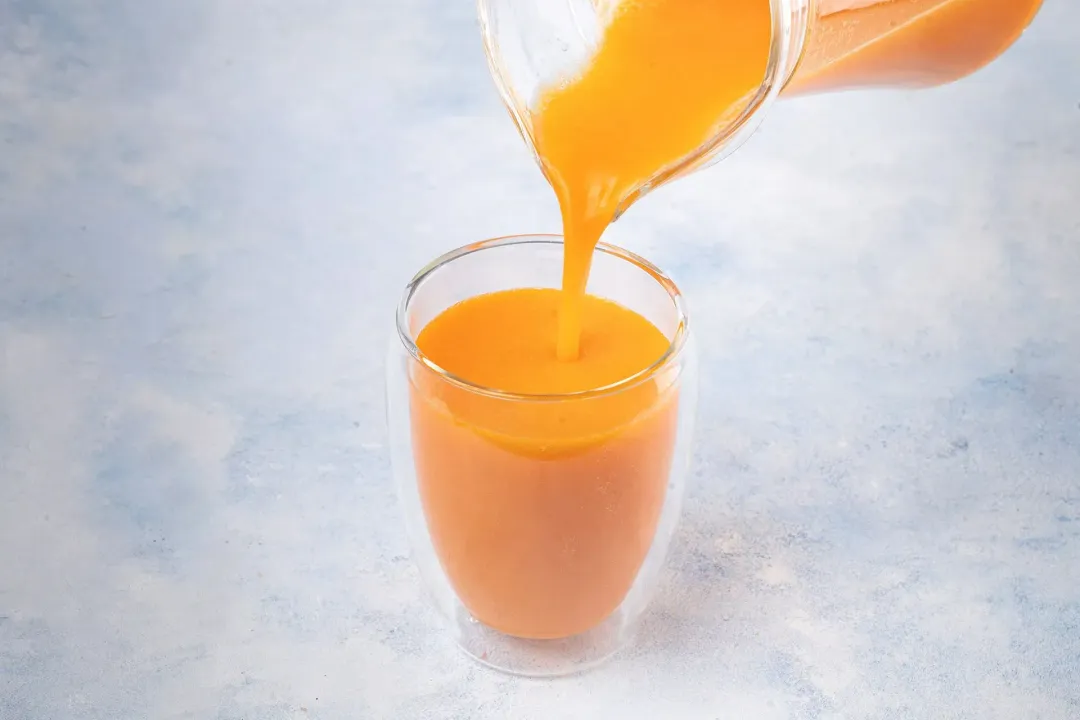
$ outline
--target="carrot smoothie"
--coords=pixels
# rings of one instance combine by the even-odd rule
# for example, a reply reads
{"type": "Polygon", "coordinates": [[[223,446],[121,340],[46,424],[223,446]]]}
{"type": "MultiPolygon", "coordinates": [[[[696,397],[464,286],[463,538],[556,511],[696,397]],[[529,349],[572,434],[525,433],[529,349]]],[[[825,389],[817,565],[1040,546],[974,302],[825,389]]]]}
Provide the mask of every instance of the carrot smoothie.
{"type": "Polygon", "coordinates": [[[610,615],[626,597],[652,543],[665,496],[676,431],[677,391],[674,380],[657,374],[612,393],[566,397],[623,381],[662,360],[671,341],[644,317],[619,305],[589,295],[583,296],[581,348],[577,362],[560,362],[554,353],[560,290],[523,289],[478,296],[447,309],[424,328],[416,341],[422,353],[443,370],[476,384],[522,395],[559,394],[556,400],[492,397],[456,386],[423,367],[413,377],[412,408],[415,459],[422,504],[436,553],[460,600],[478,620],[509,635],[541,639],[565,637],[589,630],[610,615]]]}

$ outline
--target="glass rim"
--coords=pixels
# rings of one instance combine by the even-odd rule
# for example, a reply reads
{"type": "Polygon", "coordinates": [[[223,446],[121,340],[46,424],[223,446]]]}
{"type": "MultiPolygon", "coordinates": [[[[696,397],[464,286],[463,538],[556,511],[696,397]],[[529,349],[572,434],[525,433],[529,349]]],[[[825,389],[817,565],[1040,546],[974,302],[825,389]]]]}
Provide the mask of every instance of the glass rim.
{"type": "Polygon", "coordinates": [[[684,296],[672,279],[648,260],[626,249],[603,242],[598,243],[596,251],[629,263],[646,273],[665,290],[677,315],[676,330],[665,351],[654,363],[626,378],[597,388],[566,393],[547,393],[541,394],[508,392],[469,381],[442,368],[419,349],[409,327],[408,310],[415,295],[426,280],[436,272],[457,260],[480,251],[515,245],[563,245],[563,235],[543,233],[506,236],[475,242],[447,252],[431,261],[415,274],[406,286],[396,312],[396,328],[399,339],[411,357],[443,380],[465,391],[497,399],[525,402],[544,402],[586,399],[610,395],[629,389],[656,376],[674,363],[680,356],[688,338],[689,326],[684,296]]]}

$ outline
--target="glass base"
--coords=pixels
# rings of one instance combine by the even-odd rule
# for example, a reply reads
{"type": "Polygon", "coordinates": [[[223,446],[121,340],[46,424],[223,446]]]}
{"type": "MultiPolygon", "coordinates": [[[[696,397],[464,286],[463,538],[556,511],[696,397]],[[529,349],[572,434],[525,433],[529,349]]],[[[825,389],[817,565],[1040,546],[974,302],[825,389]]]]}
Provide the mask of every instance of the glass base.
{"type": "Polygon", "coordinates": [[[633,630],[623,619],[621,610],[616,612],[598,626],[584,633],[567,638],[548,640],[532,640],[513,637],[500,632],[475,619],[463,608],[459,607],[455,620],[457,642],[464,652],[483,665],[511,675],[530,677],[558,677],[584,672],[600,665],[626,646],[633,636],[633,630]]]}

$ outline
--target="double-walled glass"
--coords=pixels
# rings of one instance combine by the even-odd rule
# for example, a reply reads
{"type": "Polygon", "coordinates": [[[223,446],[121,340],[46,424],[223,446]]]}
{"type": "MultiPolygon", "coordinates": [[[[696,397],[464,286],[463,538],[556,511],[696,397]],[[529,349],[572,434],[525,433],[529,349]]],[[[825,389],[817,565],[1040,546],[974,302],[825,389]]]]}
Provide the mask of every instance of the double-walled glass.
{"type": "Polygon", "coordinates": [[[397,314],[397,334],[387,359],[388,417],[395,475],[416,562],[436,604],[460,646],[481,662],[508,672],[529,675],[559,675],[586,669],[611,655],[628,641],[648,602],[679,517],[698,392],[696,358],[682,297],[673,282],[648,262],[624,250],[603,244],[596,251],[588,291],[635,311],[652,322],[671,341],[664,355],[652,366],[611,386],[566,395],[521,395],[475,385],[442,370],[417,347],[417,337],[427,323],[454,304],[478,295],[517,288],[559,288],[564,247],[559,236],[519,236],[477,243],[449,253],[424,268],[407,286],[397,314]],[[562,427],[589,427],[581,436],[551,430],[562,427]]]}

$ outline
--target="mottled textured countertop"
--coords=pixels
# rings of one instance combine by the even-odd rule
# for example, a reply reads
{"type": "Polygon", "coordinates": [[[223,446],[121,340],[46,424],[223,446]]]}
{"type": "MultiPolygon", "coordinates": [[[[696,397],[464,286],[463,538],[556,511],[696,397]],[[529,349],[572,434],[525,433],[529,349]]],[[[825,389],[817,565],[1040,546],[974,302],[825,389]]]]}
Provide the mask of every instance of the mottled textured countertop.
{"type": "Polygon", "coordinates": [[[552,682],[517,680],[475,666],[452,646],[425,603],[401,524],[385,446],[382,363],[397,291],[420,264],[448,248],[493,235],[558,229],[555,203],[498,102],[484,64],[471,1],[0,0],[0,719],[110,719],[569,718],[1074,720],[1080,716],[1080,201],[1080,5],[1050,0],[1033,28],[1001,62],[956,86],[918,93],[857,93],[790,101],[777,106],[761,132],[729,162],[645,199],[609,235],[670,270],[688,294],[703,352],[700,433],[684,514],[661,586],[636,645],[593,674],[552,682]]]}

